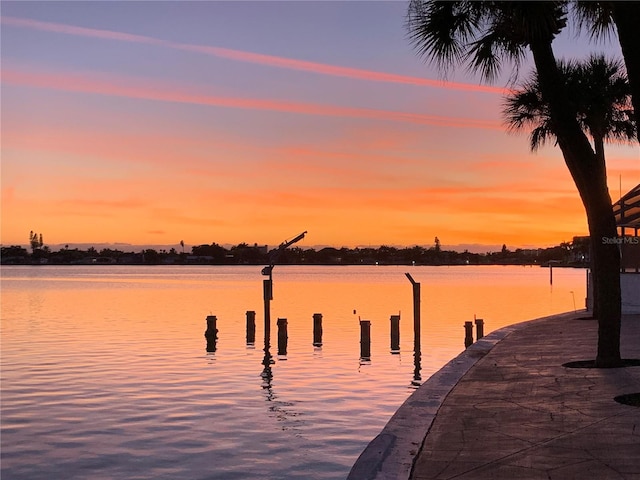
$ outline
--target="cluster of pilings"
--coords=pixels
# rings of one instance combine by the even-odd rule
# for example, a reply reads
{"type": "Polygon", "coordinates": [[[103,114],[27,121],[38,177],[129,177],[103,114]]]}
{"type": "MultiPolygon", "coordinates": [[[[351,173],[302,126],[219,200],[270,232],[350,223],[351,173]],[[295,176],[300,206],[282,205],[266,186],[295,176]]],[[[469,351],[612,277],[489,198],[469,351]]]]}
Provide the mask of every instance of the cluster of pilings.
{"type": "MultiPolygon", "coordinates": [[[[371,320],[359,320],[360,328],[360,365],[370,364],[371,359],[371,320]]],[[[421,386],[421,352],[419,315],[418,322],[414,321],[414,371],[411,383],[412,389],[421,386]]],[[[280,360],[286,360],[288,341],[288,322],[286,318],[277,318],[277,354],[280,360]]],[[[391,355],[400,353],[400,315],[390,315],[390,351],[391,355]]],[[[218,337],[217,318],[214,314],[206,317],[207,327],[205,334],[208,352],[215,352],[218,337]]],[[[313,336],[312,343],[314,347],[321,348],[323,344],[323,330],[322,323],[323,315],[319,313],[313,313],[313,336]]],[[[255,345],[256,327],[256,311],[246,311],[246,345],[255,345]]],[[[267,379],[271,378],[271,365],[274,361],[270,352],[270,342],[269,333],[265,333],[265,356],[263,362],[265,369],[263,373],[267,379]]],[[[464,343],[466,348],[473,344],[473,322],[469,321],[464,323],[465,335],[464,343]]],[[[475,319],[476,339],[480,340],[484,335],[484,319],[475,319]]],[[[419,307],[419,301],[413,305],[419,307]]]]}
{"type": "MultiPolygon", "coordinates": [[[[412,285],[413,298],[414,362],[415,367],[412,385],[419,386],[421,382],[420,370],[421,350],[420,283],[416,282],[409,273],[405,273],[412,285]]],[[[267,272],[270,278],[263,280],[264,316],[264,358],[265,372],[270,373],[270,366],[273,362],[270,351],[270,341],[271,314],[270,303],[272,296],[271,266],[267,272]]],[[[360,320],[360,364],[370,363],[371,357],[371,320],[360,320]]],[[[288,342],[288,322],[286,318],[277,318],[278,336],[278,356],[282,359],[286,359],[288,342]]],[[[390,354],[400,354],[400,314],[390,316],[390,354]]],[[[214,314],[206,317],[207,327],[205,334],[208,352],[215,352],[218,337],[217,318],[214,314]]],[[[256,325],[256,311],[246,311],[246,345],[255,345],[256,325]]],[[[313,347],[321,348],[323,343],[322,313],[313,313],[313,347]]],[[[469,320],[465,325],[465,347],[469,347],[473,342],[473,323],[469,320]]],[[[484,320],[475,318],[477,341],[484,336],[484,320]]]]}
{"type": "MultiPolygon", "coordinates": [[[[359,320],[360,328],[360,357],[364,360],[371,360],[371,320],[359,320]]],[[[204,335],[207,341],[207,351],[215,352],[218,338],[217,315],[206,316],[207,328],[204,335]]],[[[400,314],[390,316],[390,354],[400,354],[400,314]]],[[[287,356],[288,332],[288,320],[284,318],[277,318],[278,356],[287,356]]],[[[323,313],[313,313],[313,333],[312,346],[317,347],[323,347],[323,313]]],[[[255,345],[256,327],[256,311],[246,311],[246,345],[255,345]]],[[[414,351],[420,351],[419,336],[415,336],[414,351]]],[[[265,339],[265,345],[269,345],[271,341],[267,333],[265,339]]]]}
{"type": "MultiPolygon", "coordinates": [[[[473,322],[467,320],[464,325],[465,333],[465,348],[467,348],[474,343],[473,334],[473,322]]],[[[480,340],[484,335],[484,319],[475,319],[476,335],[476,340],[480,340]]]]}
{"type": "MultiPolygon", "coordinates": [[[[371,320],[359,320],[360,326],[360,355],[362,359],[371,359],[371,320]]],[[[473,329],[475,324],[477,341],[484,337],[484,319],[475,319],[474,322],[468,320],[464,324],[465,334],[464,343],[466,349],[474,343],[473,329]]],[[[215,315],[206,316],[207,328],[204,335],[207,341],[207,352],[215,352],[218,336],[217,319],[215,315]]],[[[400,315],[390,315],[390,353],[395,354],[400,354],[400,315]]],[[[286,318],[277,318],[278,355],[287,356],[288,332],[288,322],[286,318]]],[[[320,348],[323,344],[323,330],[322,321],[324,316],[320,313],[313,313],[313,338],[312,345],[320,348]]],[[[246,311],[246,345],[255,345],[256,328],[255,321],[256,311],[246,311]]],[[[420,352],[419,323],[414,323],[414,352],[420,352]]],[[[270,343],[270,339],[265,336],[266,344],[270,343]]]]}

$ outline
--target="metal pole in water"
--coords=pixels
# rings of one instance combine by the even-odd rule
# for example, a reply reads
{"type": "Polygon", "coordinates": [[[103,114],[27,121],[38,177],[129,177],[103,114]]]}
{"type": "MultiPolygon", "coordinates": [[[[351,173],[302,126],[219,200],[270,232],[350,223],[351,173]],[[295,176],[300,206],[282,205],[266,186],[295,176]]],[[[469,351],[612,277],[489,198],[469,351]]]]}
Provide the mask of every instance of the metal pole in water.
{"type": "Polygon", "coordinates": [[[269,352],[270,344],[270,304],[272,288],[271,287],[271,279],[264,279],[263,282],[264,313],[264,345],[265,353],[269,352]]]}
{"type": "Polygon", "coordinates": [[[371,322],[368,320],[360,320],[361,334],[361,342],[360,340],[361,348],[361,354],[360,352],[361,359],[369,360],[371,356],[370,349],[370,341],[371,343],[370,334],[370,330],[371,322]]]}
{"type": "Polygon", "coordinates": [[[421,348],[420,346],[421,332],[420,304],[420,283],[415,281],[409,273],[404,273],[412,284],[413,300],[414,331],[414,352],[420,352],[421,348]]]}

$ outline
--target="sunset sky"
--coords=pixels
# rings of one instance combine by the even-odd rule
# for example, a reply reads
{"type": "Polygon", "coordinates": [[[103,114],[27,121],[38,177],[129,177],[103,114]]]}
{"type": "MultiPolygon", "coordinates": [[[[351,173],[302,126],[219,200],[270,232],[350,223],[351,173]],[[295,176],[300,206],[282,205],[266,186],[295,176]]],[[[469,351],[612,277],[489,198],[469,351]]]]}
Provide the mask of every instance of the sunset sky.
{"type": "MultiPolygon", "coordinates": [[[[30,230],[43,234],[45,245],[118,242],[161,245],[247,242],[274,245],[307,229],[309,233],[299,246],[432,245],[436,235],[445,246],[480,244],[519,247],[554,245],[587,232],[584,212],[559,150],[551,145],[531,155],[526,135],[507,134],[499,113],[510,69],[501,81],[488,86],[462,69],[443,74],[417,57],[408,40],[404,24],[407,2],[1,2],[2,117],[2,245],[28,244],[30,230]]],[[[608,147],[609,186],[614,201],[623,193],[640,183],[640,153],[637,145],[608,147]]],[[[618,41],[596,45],[570,31],[554,45],[559,57],[580,58],[591,52],[619,53],[618,41]]]]}

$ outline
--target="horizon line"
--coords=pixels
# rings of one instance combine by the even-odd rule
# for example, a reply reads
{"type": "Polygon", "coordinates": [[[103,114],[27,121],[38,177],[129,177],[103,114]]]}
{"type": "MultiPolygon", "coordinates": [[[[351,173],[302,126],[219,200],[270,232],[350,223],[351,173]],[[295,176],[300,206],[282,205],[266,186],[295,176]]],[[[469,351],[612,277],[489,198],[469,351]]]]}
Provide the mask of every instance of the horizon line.
{"type": "MultiPolygon", "coordinates": [[[[70,248],[89,247],[114,248],[123,247],[138,248],[140,249],[157,247],[182,248],[180,242],[172,243],[139,243],[117,242],[64,242],[62,243],[53,243],[43,246],[60,248],[68,246],[70,248]]],[[[418,244],[420,243],[400,244],[383,243],[367,244],[359,243],[349,246],[345,245],[335,246],[338,244],[317,244],[306,246],[306,249],[327,248],[334,248],[339,249],[344,248],[351,249],[355,249],[388,247],[401,249],[418,247],[427,248],[431,248],[435,245],[431,243],[418,244]]],[[[493,247],[500,249],[504,245],[513,252],[517,249],[530,250],[552,248],[557,246],[565,242],[563,241],[556,244],[543,246],[537,245],[509,245],[504,242],[500,244],[469,243],[445,244],[441,244],[441,250],[457,251],[455,247],[465,248],[472,247],[476,248],[493,247]]],[[[208,243],[185,243],[184,248],[218,244],[224,248],[237,246],[243,243],[250,247],[257,246],[259,247],[270,246],[270,243],[246,242],[235,243],[231,242],[220,243],[216,242],[208,243]]],[[[30,249],[28,242],[21,244],[0,244],[0,247],[4,248],[16,246],[30,249]]],[[[272,243],[273,247],[277,248],[280,243],[272,243]]],[[[581,237],[579,234],[573,237],[581,237]]],[[[468,253],[479,253],[470,251],[468,253]]],[[[300,246],[296,248],[304,248],[300,246]]]]}

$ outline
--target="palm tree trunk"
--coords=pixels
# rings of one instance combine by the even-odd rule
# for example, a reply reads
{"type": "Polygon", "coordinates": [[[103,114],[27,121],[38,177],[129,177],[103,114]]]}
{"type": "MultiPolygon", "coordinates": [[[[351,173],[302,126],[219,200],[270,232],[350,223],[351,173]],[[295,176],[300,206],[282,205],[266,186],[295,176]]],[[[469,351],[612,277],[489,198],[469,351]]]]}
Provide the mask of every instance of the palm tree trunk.
{"type": "Polygon", "coordinates": [[[564,93],[565,86],[558,69],[550,40],[530,45],[536,67],[542,95],[549,106],[555,133],[565,161],[575,183],[586,211],[590,236],[596,308],[598,312],[598,342],[596,365],[601,367],[621,364],[620,347],[621,298],[620,293],[620,257],[617,245],[613,239],[617,237],[617,229],[606,181],[606,170],[604,161],[595,154],[586,136],[580,127],[564,93]]]}
{"type": "MultiPolygon", "coordinates": [[[[595,274],[595,263],[592,256],[590,260],[591,262],[592,278],[593,300],[593,307],[592,314],[595,319],[599,318],[600,313],[599,310],[599,303],[598,298],[599,288],[598,283],[600,276],[595,274]]],[[[604,136],[594,135],[594,147],[599,169],[606,175],[606,167],[604,149],[604,136]]],[[[590,239],[590,251],[592,252],[599,247],[592,242],[596,241],[603,241],[592,235],[591,234],[590,239]]]]}
{"type": "Polygon", "coordinates": [[[593,278],[597,279],[594,283],[594,300],[597,304],[597,311],[598,327],[598,351],[596,360],[597,366],[615,366],[621,363],[619,347],[620,339],[621,296],[620,289],[620,253],[616,242],[617,232],[615,220],[609,212],[611,203],[610,197],[607,189],[600,188],[592,192],[589,199],[591,213],[588,217],[591,240],[593,278]]]}
{"type": "MultiPolygon", "coordinates": [[[[640,127],[640,55],[637,54],[640,47],[640,10],[640,2],[630,1],[615,1],[611,3],[613,7],[613,18],[617,28],[619,41],[623,55],[627,71],[627,75],[632,94],[632,104],[634,109],[636,124],[640,127]]],[[[640,129],[635,130],[640,143],[640,129]]]]}

